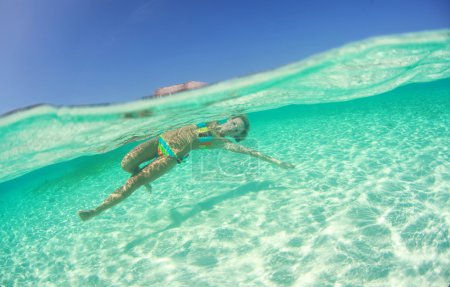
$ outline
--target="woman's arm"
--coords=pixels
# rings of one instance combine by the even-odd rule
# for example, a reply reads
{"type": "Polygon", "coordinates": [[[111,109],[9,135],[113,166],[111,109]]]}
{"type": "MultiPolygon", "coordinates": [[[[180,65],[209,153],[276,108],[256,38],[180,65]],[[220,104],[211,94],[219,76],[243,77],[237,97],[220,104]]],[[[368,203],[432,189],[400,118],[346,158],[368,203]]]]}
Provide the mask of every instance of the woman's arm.
{"type": "Polygon", "coordinates": [[[238,153],[245,154],[255,157],[267,162],[275,164],[283,168],[288,169],[295,168],[295,166],[289,163],[283,162],[277,159],[268,156],[263,154],[260,152],[244,147],[244,146],[232,143],[231,141],[225,140],[222,145],[222,149],[223,148],[230,151],[238,153]]]}

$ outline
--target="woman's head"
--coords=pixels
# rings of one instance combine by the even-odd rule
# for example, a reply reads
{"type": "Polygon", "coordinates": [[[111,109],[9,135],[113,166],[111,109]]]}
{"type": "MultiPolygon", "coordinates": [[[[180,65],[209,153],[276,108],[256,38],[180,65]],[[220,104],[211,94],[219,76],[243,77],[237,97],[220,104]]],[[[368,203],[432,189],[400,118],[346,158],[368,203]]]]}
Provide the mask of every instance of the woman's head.
{"type": "Polygon", "coordinates": [[[224,123],[221,127],[220,132],[222,136],[228,136],[232,137],[238,142],[242,140],[247,136],[250,126],[249,121],[246,115],[242,114],[243,115],[234,116],[228,119],[226,123],[224,123]]]}

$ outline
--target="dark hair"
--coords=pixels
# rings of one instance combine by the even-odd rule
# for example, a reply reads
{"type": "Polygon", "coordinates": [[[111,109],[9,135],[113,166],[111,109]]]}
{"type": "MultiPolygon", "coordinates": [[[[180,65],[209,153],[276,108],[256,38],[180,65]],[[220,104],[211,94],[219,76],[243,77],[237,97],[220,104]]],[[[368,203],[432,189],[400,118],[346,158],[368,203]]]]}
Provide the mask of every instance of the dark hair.
{"type": "Polygon", "coordinates": [[[229,119],[231,119],[240,118],[243,122],[245,127],[244,131],[240,134],[234,137],[235,141],[238,142],[239,142],[245,139],[247,136],[250,128],[250,124],[248,118],[245,114],[241,114],[241,115],[234,116],[229,119]]]}

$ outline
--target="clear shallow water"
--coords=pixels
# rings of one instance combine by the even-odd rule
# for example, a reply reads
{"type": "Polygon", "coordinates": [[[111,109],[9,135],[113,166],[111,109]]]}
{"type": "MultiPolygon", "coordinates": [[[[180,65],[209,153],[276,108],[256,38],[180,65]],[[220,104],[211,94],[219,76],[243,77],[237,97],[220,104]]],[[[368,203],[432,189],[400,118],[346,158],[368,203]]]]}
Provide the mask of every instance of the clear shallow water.
{"type": "Polygon", "coordinates": [[[450,29],[440,31],[416,33],[375,38],[350,44],[278,69],[214,84],[201,89],[185,92],[155,100],[141,100],[119,105],[92,107],[59,107],[43,106],[0,117],[0,180],[8,180],[44,166],[86,155],[98,154],[112,150],[134,139],[143,139],[156,134],[162,130],[211,119],[221,119],[233,113],[262,111],[292,104],[313,104],[344,101],[377,95],[407,84],[418,82],[428,82],[450,77],[450,29]],[[148,117],[135,118],[139,114],[144,114],[148,117]]]}
{"type": "MultiPolygon", "coordinates": [[[[421,83],[408,84],[375,96],[359,99],[356,91],[352,101],[326,100],[326,94],[317,104],[280,106],[292,102],[301,103],[302,97],[293,93],[291,100],[272,103],[266,96],[252,95],[257,99],[269,101],[250,106],[251,94],[236,96],[233,101],[209,99],[207,94],[197,96],[208,99],[189,110],[181,104],[184,120],[197,120],[199,110],[212,117],[222,116],[227,109],[248,111],[252,127],[249,138],[243,144],[298,166],[296,170],[282,170],[268,164],[226,152],[208,151],[193,152],[187,161],[153,184],[153,195],[141,188],[123,203],[89,222],[81,223],[75,214],[76,210],[94,207],[128,178],[120,169],[120,159],[137,143],[131,143],[117,149],[112,148],[134,136],[144,136],[143,127],[149,125],[155,128],[175,125],[159,114],[158,109],[169,113],[177,106],[166,99],[152,107],[153,118],[125,119],[118,116],[132,109],[126,106],[45,111],[33,117],[14,115],[2,127],[2,136],[15,134],[20,145],[8,156],[2,155],[2,164],[17,168],[20,172],[3,168],[4,183],[0,183],[0,285],[34,286],[55,285],[121,286],[125,285],[214,286],[246,285],[258,286],[447,286],[450,282],[450,241],[449,237],[450,143],[450,79],[436,80],[422,78],[421,83]],[[33,131],[40,124],[42,139],[31,147],[26,144],[30,140],[24,131],[33,131]],[[34,166],[17,161],[33,153],[32,148],[48,151],[33,154],[30,162],[37,161],[34,166]],[[54,135],[69,137],[72,133],[74,142],[68,145],[54,135]],[[97,153],[100,148],[109,152],[68,160],[73,157],[97,153]],[[162,120],[160,127],[152,126],[154,119],[162,120]],[[113,122],[128,129],[118,131],[113,122]],[[117,140],[107,144],[109,137],[117,140]]],[[[448,58],[439,58],[440,77],[445,78],[449,65],[448,58]]],[[[429,43],[421,48],[434,47],[432,54],[446,54],[429,43]]],[[[342,62],[348,54],[333,54],[336,62],[342,62]]],[[[380,49],[377,41],[367,44],[373,50],[380,49]]],[[[365,96],[371,95],[364,87],[359,91],[365,96]]],[[[428,66],[429,71],[426,75],[439,74],[428,66]]],[[[403,76],[416,68],[403,70],[403,76]]]]}

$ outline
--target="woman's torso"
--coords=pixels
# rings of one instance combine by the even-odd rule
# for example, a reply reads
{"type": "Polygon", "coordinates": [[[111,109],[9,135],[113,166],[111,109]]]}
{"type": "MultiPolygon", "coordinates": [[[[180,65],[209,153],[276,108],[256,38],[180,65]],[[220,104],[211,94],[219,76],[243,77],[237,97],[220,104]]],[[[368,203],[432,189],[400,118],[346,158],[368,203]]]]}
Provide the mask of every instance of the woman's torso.
{"type": "MultiPolygon", "coordinates": [[[[179,157],[183,157],[192,150],[200,147],[205,144],[199,141],[203,134],[199,134],[197,125],[190,125],[178,129],[165,132],[161,135],[166,142],[170,147],[175,154],[179,157]]],[[[214,122],[212,123],[208,123],[207,127],[212,128],[218,124],[214,122]]],[[[209,136],[216,138],[218,137],[216,133],[210,131],[209,136]]]]}

